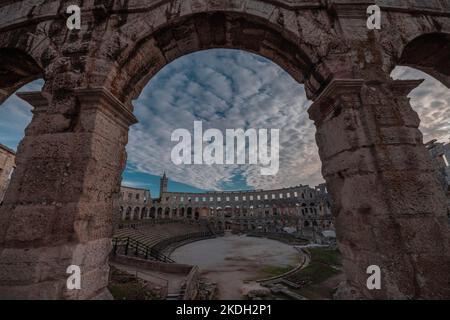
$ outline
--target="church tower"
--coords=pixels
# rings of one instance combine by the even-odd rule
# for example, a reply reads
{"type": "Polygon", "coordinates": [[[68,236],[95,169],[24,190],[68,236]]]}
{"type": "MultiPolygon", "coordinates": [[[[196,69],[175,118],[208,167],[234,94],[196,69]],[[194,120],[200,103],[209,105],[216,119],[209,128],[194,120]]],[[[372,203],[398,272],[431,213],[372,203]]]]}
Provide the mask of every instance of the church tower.
{"type": "Polygon", "coordinates": [[[160,181],[160,196],[162,199],[163,194],[167,192],[168,186],[168,179],[165,173],[165,171],[163,175],[163,176],[160,181]]]}

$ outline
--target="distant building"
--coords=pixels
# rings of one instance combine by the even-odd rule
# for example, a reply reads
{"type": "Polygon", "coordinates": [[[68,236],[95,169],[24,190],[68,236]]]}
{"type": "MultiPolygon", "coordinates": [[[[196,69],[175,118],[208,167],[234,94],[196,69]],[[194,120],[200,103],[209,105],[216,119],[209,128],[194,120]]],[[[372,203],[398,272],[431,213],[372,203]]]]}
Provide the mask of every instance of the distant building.
{"type": "Polygon", "coordinates": [[[120,212],[122,220],[136,220],[145,219],[149,217],[150,208],[152,207],[153,203],[150,191],[146,189],[121,186],[120,203],[120,212]]]}
{"type": "Polygon", "coordinates": [[[7,189],[13,172],[15,168],[15,156],[16,156],[15,152],[4,145],[0,144],[0,205],[3,201],[3,199],[7,189]]]}
{"type": "Polygon", "coordinates": [[[231,191],[223,191],[199,193],[175,192],[168,192],[168,177],[164,174],[160,182],[160,197],[146,203],[137,203],[135,197],[147,190],[122,187],[121,214],[122,220],[159,219],[206,220],[218,230],[249,231],[263,231],[278,232],[287,227],[299,231],[303,229],[333,229],[333,223],[330,200],[325,184],[320,185],[315,188],[303,185],[273,190],[231,191]]]}

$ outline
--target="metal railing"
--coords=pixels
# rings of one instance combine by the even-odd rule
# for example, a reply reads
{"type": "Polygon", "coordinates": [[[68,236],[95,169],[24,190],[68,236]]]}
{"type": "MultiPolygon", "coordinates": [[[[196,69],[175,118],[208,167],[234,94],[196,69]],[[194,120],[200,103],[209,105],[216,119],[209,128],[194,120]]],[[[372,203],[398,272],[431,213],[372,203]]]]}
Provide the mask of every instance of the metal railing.
{"type": "Polygon", "coordinates": [[[132,238],[128,237],[114,237],[113,240],[113,254],[117,254],[118,248],[123,248],[123,254],[128,255],[134,254],[133,255],[147,259],[151,258],[162,262],[169,263],[174,263],[174,261],[162,253],[158,250],[151,247],[132,238]]]}
{"type": "Polygon", "coordinates": [[[198,232],[194,233],[191,233],[183,235],[171,237],[172,238],[164,239],[154,246],[155,249],[160,252],[164,250],[173,244],[183,242],[188,240],[197,239],[208,238],[212,236],[213,235],[209,232],[198,232]]]}

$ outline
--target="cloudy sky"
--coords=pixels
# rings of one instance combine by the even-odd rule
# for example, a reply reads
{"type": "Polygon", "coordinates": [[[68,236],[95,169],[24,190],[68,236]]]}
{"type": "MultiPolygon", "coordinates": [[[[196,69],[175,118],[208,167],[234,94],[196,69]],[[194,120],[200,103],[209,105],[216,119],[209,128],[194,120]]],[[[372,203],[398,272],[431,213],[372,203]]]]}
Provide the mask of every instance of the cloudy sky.
{"type": "MultiPolygon", "coordinates": [[[[241,51],[217,49],[194,53],[183,57],[169,64],[152,79],[135,102],[135,114],[140,121],[130,129],[127,168],[123,176],[125,185],[149,188],[155,197],[159,192],[159,177],[165,170],[171,181],[169,188],[173,191],[227,190],[288,187],[303,184],[316,185],[322,182],[321,166],[314,137],[315,128],[306,111],[311,102],[306,99],[304,88],[279,67],[270,61],[255,55],[241,51]],[[280,169],[275,176],[262,176],[258,165],[174,165],[171,161],[171,150],[177,143],[171,141],[171,133],[179,127],[193,132],[194,121],[203,121],[203,129],[216,128],[223,132],[227,129],[280,129],[280,169]]],[[[411,93],[412,105],[421,117],[424,140],[438,139],[446,142],[450,137],[450,91],[439,82],[421,72],[407,68],[397,68],[392,75],[395,79],[427,79],[424,83],[411,93]]],[[[14,149],[22,137],[24,129],[32,117],[26,103],[13,96],[0,109],[0,142],[14,149]]],[[[36,81],[20,89],[25,91],[39,89],[43,81],[36,81]]]]}

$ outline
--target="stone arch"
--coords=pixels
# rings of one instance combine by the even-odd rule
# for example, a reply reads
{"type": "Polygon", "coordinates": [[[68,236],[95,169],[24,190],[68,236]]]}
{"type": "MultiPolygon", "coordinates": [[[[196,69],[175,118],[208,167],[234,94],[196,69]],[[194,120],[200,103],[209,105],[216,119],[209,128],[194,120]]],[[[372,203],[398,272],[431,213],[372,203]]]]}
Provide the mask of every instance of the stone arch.
{"type": "Polygon", "coordinates": [[[132,209],[129,205],[129,207],[127,207],[126,211],[125,220],[132,220],[132,209]]]}
{"type": "Polygon", "coordinates": [[[192,219],[193,215],[193,209],[190,207],[188,207],[186,211],[186,218],[188,219],[192,219]]]}
{"type": "Polygon", "coordinates": [[[164,210],[164,218],[166,219],[170,218],[171,209],[168,207],[167,206],[164,210]]]}
{"type": "Polygon", "coordinates": [[[0,105],[14,92],[24,85],[32,81],[44,77],[44,70],[36,60],[30,55],[24,51],[16,48],[7,47],[5,48],[0,48],[0,105]]]}
{"type": "Polygon", "coordinates": [[[140,218],[140,207],[135,207],[133,211],[134,215],[133,220],[139,220],[140,218]]]}
{"type": "Polygon", "coordinates": [[[398,60],[398,65],[413,67],[429,74],[450,88],[450,33],[434,32],[432,33],[422,34],[409,42],[405,45],[398,60]]]}
{"type": "Polygon", "coordinates": [[[194,214],[194,218],[195,220],[199,220],[200,216],[200,210],[199,208],[195,208],[194,214]]]}
{"type": "Polygon", "coordinates": [[[149,218],[148,214],[149,212],[149,208],[145,207],[143,209],[142,207],[141,215],[141,219],[147,219],[149,218]]]}
{"type": "MultiPolygon", "coordinates": [[[[242,7],[230,7],[220,10],[213,9],[205,4],[199,3],[202,8],[198,8],[195,13],[188,11],[184,12],[184,8],[168,21],[160,21],[152,26],[143,22],[146,18],[144,14],[134,19],[130,17],[126,25],[120,27],[120,37],[113,34],[108,38],[111,42],[105,42],[99,52],[106,55],[106,50],[111,50],[111,46],[117,47],[115,66],[112,72],[113,76],[107,80],[106,85],[122,101],[126,104],[137,98],[144,87],[153,76],[163,67],[181,56],[198,51],[217,48],[239,49],[260,55],[273,61],[285,70],[300,83],[304,83],[306,79],[314,79],[315,83],[324,83],[329,78],[328,71],[323,68],[319,69],[316,64],[321,60],[318,48],[306,43],[305,38],[312,36],[308,34],[299,34],[300,30],[296,26],[282,27],[265,12],[251,12],[242,7]],[[128,43],[122,48],[117,48],[118,42],[128,43]]],[[[316,32],[337,46],[342,46],[343,42],[338,43],[330,33],[330,29],[325,31],[322,24],[312,21],[308,23],[315,24],[316,32]]]]}
{"type": "Polygon", "coordinates": [[[150,218],[153,219],[156,217],[156,209],[155,207],[151,207],[150,210],[150,218]]]}

